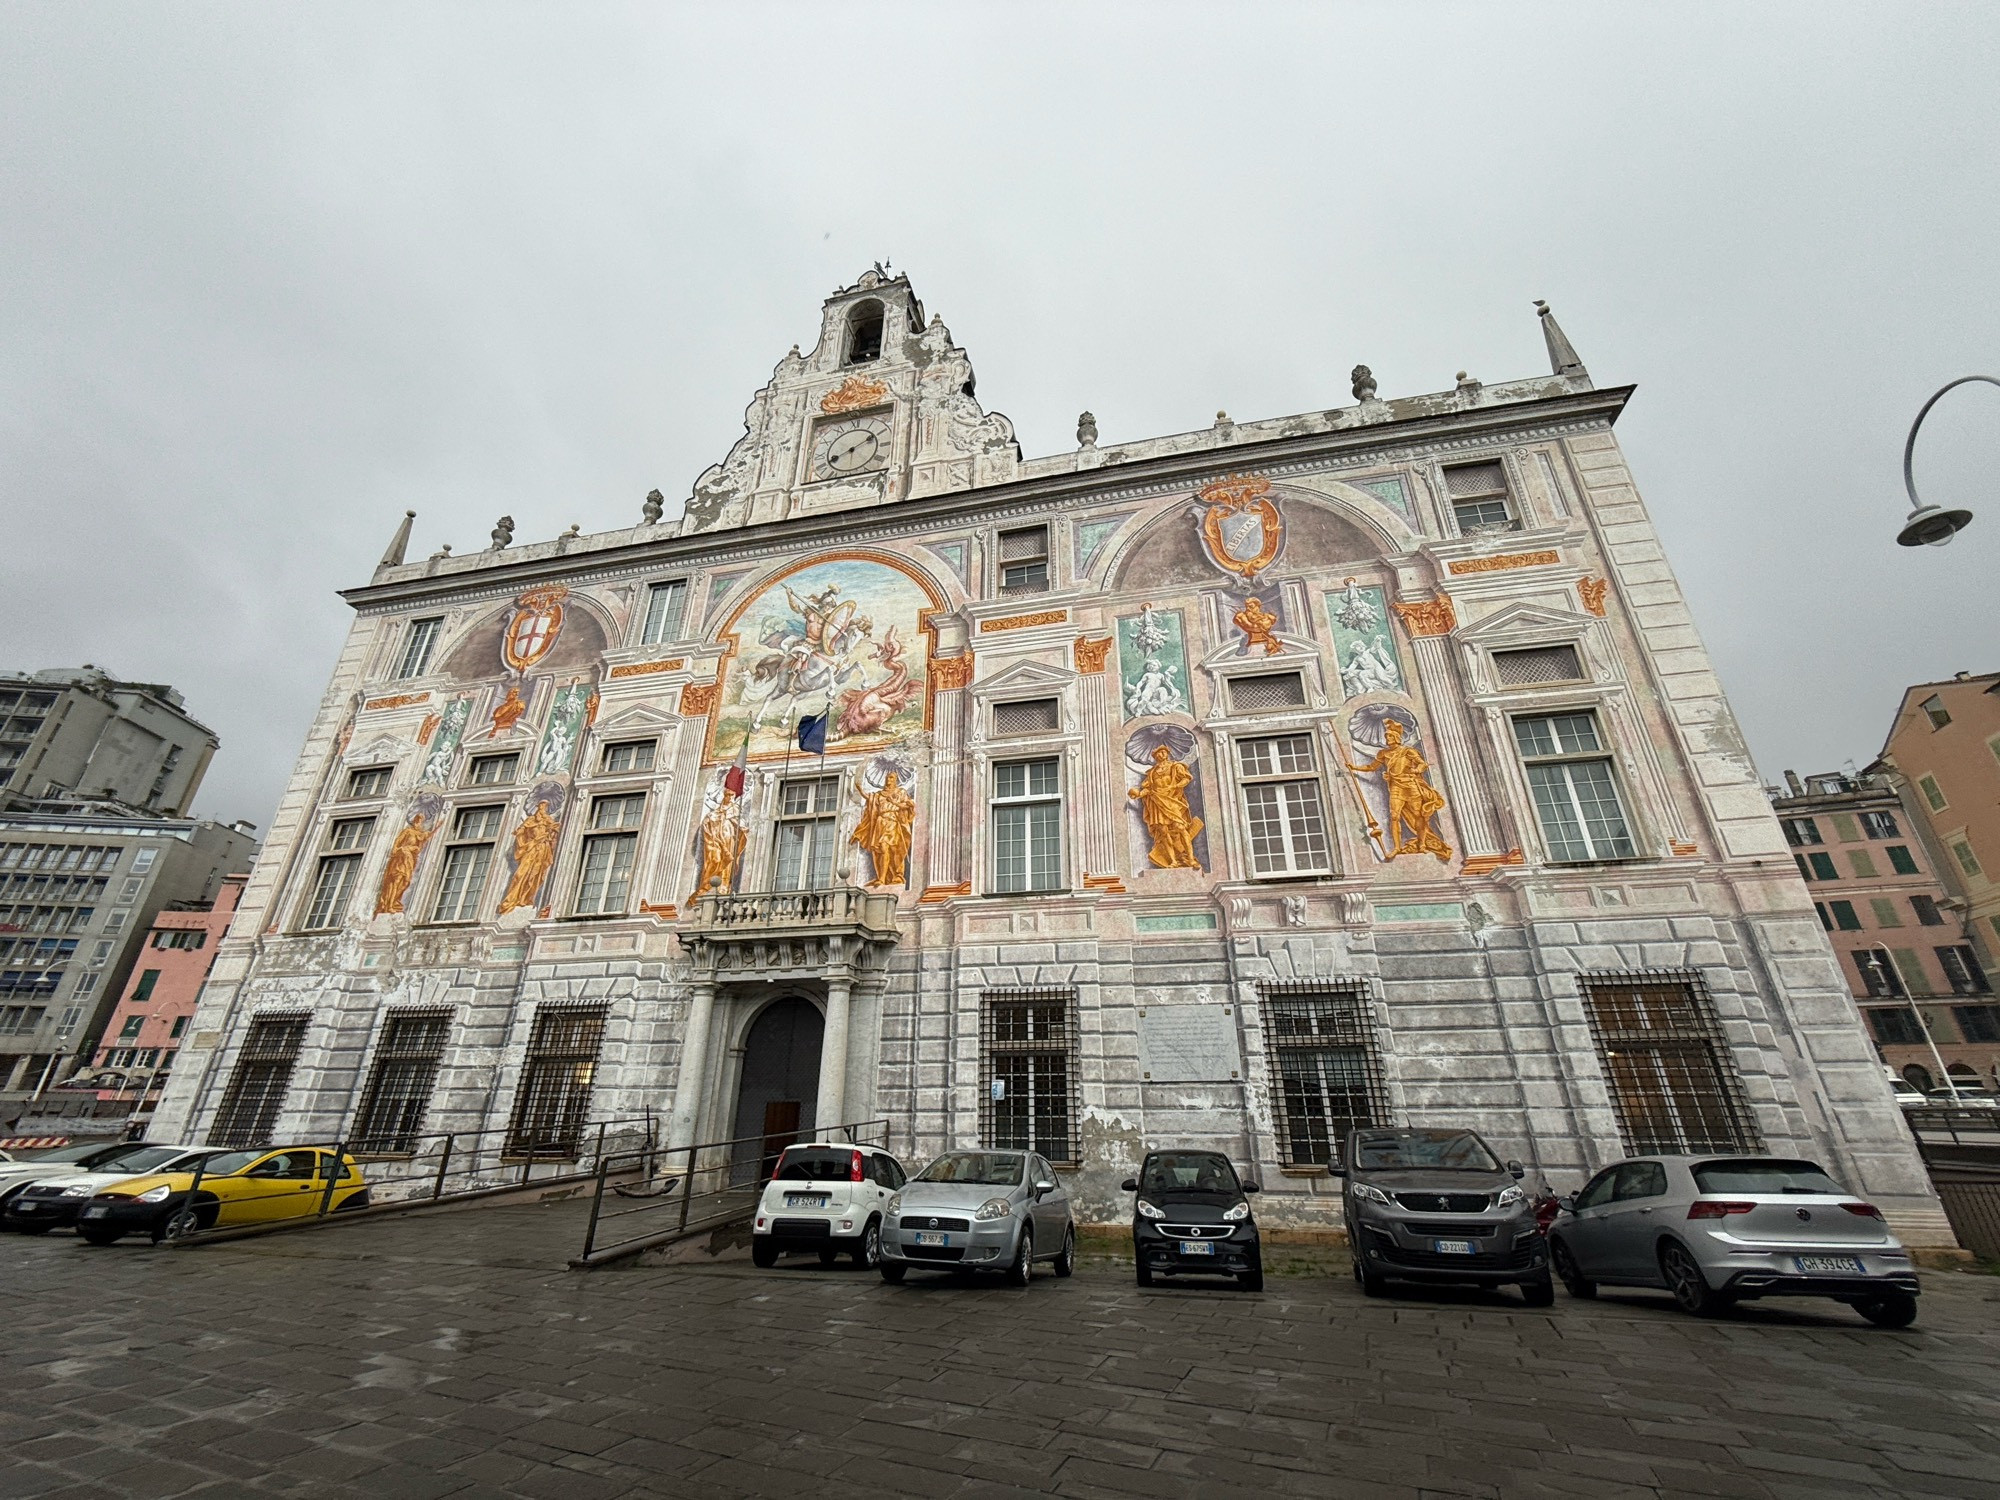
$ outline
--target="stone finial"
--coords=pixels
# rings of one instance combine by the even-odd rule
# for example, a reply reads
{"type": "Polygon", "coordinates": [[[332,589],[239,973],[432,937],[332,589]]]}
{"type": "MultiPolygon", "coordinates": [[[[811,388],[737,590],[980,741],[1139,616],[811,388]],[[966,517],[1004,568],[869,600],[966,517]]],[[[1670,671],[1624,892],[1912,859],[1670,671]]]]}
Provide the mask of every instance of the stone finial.
{"type": "Polygon", "coordinates": [[[580,523],[573,523],[567,532],[564,534],[566,538],[574,538],[580,535],[580,523]]]}
{"type": "Polygon", "coordinates": [[[664,498],[661,491],[656,488],[648,492],[642,507],[643,522],[647,525],[656,525],[660,522],[664,506],[664,498]]]}
{"type": "Polygon", "coordinates": [[[400,565],[404,562],[416,511],[407,510],[379,564],[384,567],[400,565]]]}
{"type": "Polygon", "coordinates": [[[1076,431],[1078,446],[1084,448],[1091,448],[1096,446],[1098,435],[1098,428],[1094,414],[1087,410],[1079,414],[1076,431]]]}
{"type": "Polygon", "coordinates": [[[496,551],[502,550],[511,544],[515,523],[512,517],[502,515],[491,532],[491,545],[489,550],[496,551]]]}
{"type": "Polygon", "coordinates": [[[1359,402],[1366,402],[1375,399],[1377,390],[1377,383],[1369,367],[1364,364],[1357,364],[1351,372],[1351,389],[1354,399],[1359,402]]]}
{"type": "Polygon", "coordinates": [[[437,551],[430,555],[429,561],[437,561],[445,559],[450,556],[451,548],[450,543],[443,543],[437,551]]]}
{"type": "Polygon", "coordinates": [[[1469,401],[1476,400],[1483,389],[1483,383],[1475,377],[1462,370],[1456,373],[1456,390],[1459,396],[1469,401]]]}
{"type": "Polygon", "coordinates": [[[1542,326],[1553,373],[1563,376],[1587,378],[1587,372],[1578,354],[1556,321],[1546,300],[1536,299],[1534,303],[1542,326]]]}

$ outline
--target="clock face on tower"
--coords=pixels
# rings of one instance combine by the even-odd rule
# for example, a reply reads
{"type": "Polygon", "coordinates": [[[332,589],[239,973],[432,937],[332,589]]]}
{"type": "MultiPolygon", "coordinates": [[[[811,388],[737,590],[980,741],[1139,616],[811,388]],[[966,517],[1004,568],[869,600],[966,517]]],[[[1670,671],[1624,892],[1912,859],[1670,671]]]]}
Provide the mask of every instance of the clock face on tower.
{"type": "Polygon", "coordinates": [[[810,459],[810,479],[816,481],[859,475],[883,469],[887,465],[893,429],[892,412],[887,409],[824,422],[815,429],[810,459]]]}

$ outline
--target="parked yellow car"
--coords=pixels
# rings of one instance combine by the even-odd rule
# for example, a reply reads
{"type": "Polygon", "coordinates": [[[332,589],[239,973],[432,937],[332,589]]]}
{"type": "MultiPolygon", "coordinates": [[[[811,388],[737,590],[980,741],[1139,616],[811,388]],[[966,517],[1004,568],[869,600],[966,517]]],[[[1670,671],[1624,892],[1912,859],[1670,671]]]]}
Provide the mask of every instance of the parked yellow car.
{"type": "Polygon", "coordinates": [[[148,1233],[155,1243],[203,1229],[261,1224],[316,1216],[324,1203],[331,1212],[365,1207],[370,1191],[351,1155],[342,1158],[337,1168],[333,1151],[316,1146],[226,1152],[208,1159],[197,1186],[193,1171],[133,1177],[119,1182],[92,1197],[77,1219],[78,1234],[91,1244],[108,1245],[131,1233],[148,1233]]]}

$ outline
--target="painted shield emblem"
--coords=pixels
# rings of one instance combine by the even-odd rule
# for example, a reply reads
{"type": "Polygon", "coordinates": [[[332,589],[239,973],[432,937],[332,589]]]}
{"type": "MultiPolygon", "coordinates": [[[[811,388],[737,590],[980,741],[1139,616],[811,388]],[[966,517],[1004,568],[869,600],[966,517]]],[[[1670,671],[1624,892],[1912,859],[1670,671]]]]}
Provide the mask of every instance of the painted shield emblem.
{"type": "Polygon", "coordinates": [[[563,600],[568,590],[559,585],[530,591],[517,598],[517,610],[508,624],[503,643],[503,652],[507,665],[517,672],[524,672],[542,658],[555,644],[564,620],[563,600]]]}
{"type": "Polygon", "coordinates": [[[1221,570],[1251,580],[1275,559],[1283,543],[1282,518],[1269,497],[1270,482],[1262,478],[1237,476],[1213,482],[1198,492],[1200,525],[1203,545],[1211,561],[1221,570]]]}

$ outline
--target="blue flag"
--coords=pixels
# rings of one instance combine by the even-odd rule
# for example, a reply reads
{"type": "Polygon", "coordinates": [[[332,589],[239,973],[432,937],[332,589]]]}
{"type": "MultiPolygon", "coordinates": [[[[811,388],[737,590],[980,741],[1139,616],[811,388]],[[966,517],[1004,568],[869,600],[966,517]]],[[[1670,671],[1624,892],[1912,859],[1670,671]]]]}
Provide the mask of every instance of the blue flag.
{"type": "Polygon", "coordinates": [[[803,752],[824,754],[826,746],[826,734],[829,716],[823,711],[821,714],[801,716],[797,728],[797,744],[803,752]]]}

